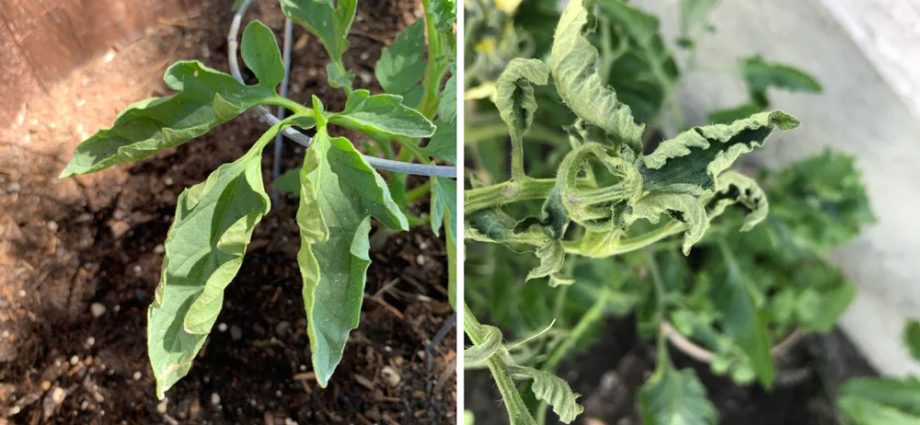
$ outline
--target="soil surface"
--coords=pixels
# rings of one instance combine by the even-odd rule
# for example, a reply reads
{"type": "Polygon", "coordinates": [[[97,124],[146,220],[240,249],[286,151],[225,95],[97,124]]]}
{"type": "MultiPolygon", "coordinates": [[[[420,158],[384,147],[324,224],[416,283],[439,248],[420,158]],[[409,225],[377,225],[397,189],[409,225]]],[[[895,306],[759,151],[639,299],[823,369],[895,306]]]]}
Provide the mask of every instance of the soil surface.
{"type": "MultiPolygon", "coordinates": [[[[318,423],[443,424],[456,422],[455,335],[453,331],[426,356],[426,346],[453,315],[447,301],[446,253],[443,242],[424,227],[395,235],[373,250],[360,328],[353,332],[341,363],[326,390],[319,388],[312,376],[296,253],[299,243],[294,215],[297,200],[285,198],[258,226],[238,277],[230,284],[218,323],[188,376],[167,393],[166,401],[157,401],[146,355],[146,311],[158,281],[164,242],[180,191],[203,180],[217,166],[240,156],[266,127],[250,112],[196,140],[130,166],[119,166],[97,174],[63,181],[56,179],[77,143],[99,128],[110,126],[116,114],[130,103],[149,96],[167,94],[160,79],[165,68],[176,59],[198,59],[212,67],[226,71],[226,32],[230,23],[229,2],[204,1],[198,11],[178,20],[163,20],[127,45],[114,46],[107,54],[59,81],[12,113],[14,120],[0,130],[0,424],[146,424],[150,423],[265,424],[318,423]]],[[[357,75],[356,85],[376,89],[372,71],[381,49],[422,12],[416,1],[361,0],[345,62],[357,75]]],[[[345,97],[325,84],[326,55],[318,42],[296,27],[290,97],[303,103],[314,93],[331,109],[342,108],[345,97]]],[[[273,2],[258,2],[247,18],[259,17],[278,32],[283,19],[273,2]]],[[[304,151],[286,143],[283,170],[298,167],[304,151]]],[[[263,175],[270,176],[270,154],[264,155],[263,175]]]]}
{"type": "MultiPolygon", "coordinates": [[[[774,390],[766,391],[756,384],[740,386],[727,378],[714,375],[707,366],[670,347],[669,353],[677,368],[693,368],[706,388],[708,396],[719,412],[719,423],[725,425],[841,425],[833,407],[833,395],[837,387],[851,377],[877,375],[840,330],[825,335],[804,337],[786,353],[776,359],[777,375],[774,390]]],[[[575,392],[583,394],[579,401],[586,409],[575,423],[587,425],[642,425],[635,397],[647,378],[655,371],[655,351],[654,344],[638,339],[633,318],[609,319],[602,338],[585,351],[560,365],[559,376],[569,382],[575,392]]],[[[503,405],[488,371],[467,371],[465,385],[466,408],[473,410],[477,425],[492,425],[507,424],[503,405]]],[[[558,423],[551,412],[547,423],[558,423]]]]}

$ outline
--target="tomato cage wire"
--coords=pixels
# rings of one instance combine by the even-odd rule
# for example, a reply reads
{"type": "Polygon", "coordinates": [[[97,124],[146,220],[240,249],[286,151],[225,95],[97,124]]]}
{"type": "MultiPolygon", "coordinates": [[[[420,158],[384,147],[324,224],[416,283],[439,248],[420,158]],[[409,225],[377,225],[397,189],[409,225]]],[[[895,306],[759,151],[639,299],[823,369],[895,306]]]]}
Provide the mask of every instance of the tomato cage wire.
{"type": "MultiPolygon", "coordinates": [[[[455,166],[430,165],[399,161],[367,155],[363,155],[370,165],[376,169],[405,174],[425,176],[457,178],[457,170],[455,166]]],[[[237,38],[242,19],[253,0],[243,0],[234,15],[227,38],[228,44],[228,62],[233,77],[240,82],[244,82],[240,69],[237,56],[238,44],[237,38]]],[[[292,24],[289,17],[285,21],[283,45],[283,59],[285,72],[280,91],[281,96],[286,96],[289,80],[290,56],[292,33],[292,24]]],[[[282,134],[299,145],[308,148],[312,141],[311,137],[291,127],[283,129],[282,134]]],[[[275,148],[273,162],[273,174],[276,179],[280,173],[280,162],[282,146],[280,133],[275,140],[275,148]]],[[[270,125],[280,122],[279,117],[273,114],[267,107],[260,105],[255,108],[264,122],[270,125]]],[[[279,115],[283,115],[284,109],[279,107],[279,115]]]]}

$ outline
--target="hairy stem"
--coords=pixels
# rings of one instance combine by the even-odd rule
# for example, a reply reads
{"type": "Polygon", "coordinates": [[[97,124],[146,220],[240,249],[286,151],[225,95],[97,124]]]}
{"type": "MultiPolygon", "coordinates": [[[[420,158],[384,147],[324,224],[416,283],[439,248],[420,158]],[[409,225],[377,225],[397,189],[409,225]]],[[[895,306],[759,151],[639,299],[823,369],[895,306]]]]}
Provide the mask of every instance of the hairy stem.
{"type": "Polygon", "coordinates": [[[468,190],[464,191],[465,201],[465,216],[482,209],[528,200],[543,199],[547,197],[555,184],[557,180],[549,178],[541,179],[528,178],[517,181],[511,180],[485,187],[468,190]]]}
{"type": "MultiPolygon", "coordinates": [[[[499,351],[486,360],[486,364],[491,373],[504,402],[510,421],[511,425],[536,425],[536,422],[530,414],[524,402],[513,381],[506,371],[506,363],[502,357],[511,357],[503,346],[499,351]]],[[[483,344],[485,337],[482,327],[468,306],[464,302],[464,331],[474,344],[483,344]]]]}

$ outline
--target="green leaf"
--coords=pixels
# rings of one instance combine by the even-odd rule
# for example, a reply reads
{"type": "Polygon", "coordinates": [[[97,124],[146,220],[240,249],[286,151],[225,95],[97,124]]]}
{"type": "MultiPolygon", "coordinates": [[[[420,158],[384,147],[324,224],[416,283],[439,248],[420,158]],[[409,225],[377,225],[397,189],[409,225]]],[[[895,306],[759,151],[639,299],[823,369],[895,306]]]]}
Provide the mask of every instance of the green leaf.
{"type": "Polygon", "coordinates": [[[842,413],[858,425],[904,425],[920,423],[920,381],[915,378],[908,378],[903,380],[876,378],[860,378],[847,381],[838,391],[837,405],[842,413]]]}
{"type": "Polygon", "coordinates": [[[821,253],[850,241],[856,237],[864,225],[874,221],[863,182],[854,157],[827,151],[798,162],[768,177],[768,194],[771,201],[771,217],[777,217],[797,237],[791,242],[800,248],[821,253]]]}
{"type": "Polygon", "coordinates": [[[457,7],[454,0],[430,0],[430,12],[434,19],[434,24],[438,32],[451,34],[453,25],[456,21],[456,11],[457,7]]]}
{"type": "Polygon", "coordinates": [[[327,79],[330,85],[334,88],[350,90],[352,86],[355,76],[352,72],[348,71],[342,66],[336,63],[327,64],[326,71],[327,69],[327,79]]]}
{"type": "Polygon", "coordinates": [[[807,279],[810,286],[799,295],[796,305],[796,315],[802,330],[813,332],[828,332],[833,328],[838,318],[846,311],[856,294],[856,288],[843,280],[843,277],[838,270],[827,267],[825,271],[825,279],[829,277],[836,284],[829,288],[821,288],[817,285],[824,282],[817,282],[807,278],[814,275],[810,273],[802,273],[802,278],[807,279]]]}
{"type": "Polygon", "coordinates": [[[529,59],[515,58],[509,63],[496,82],[496,93],[494,102],[501,118],[508,125],[513,143],[518,144],[522,143],[524,135],[532,123],[537,107],[533,85],[544,85],[548,83],[549,69],[543,61],[535,59],[529,59]]]}
{"type": "Polygon", "coordinates": [[[904,341],[912,356],[916,361],[920,362],[920,321],[916,320],[910,320],[905,328],[904,335],[904,341]]]}
{"type": "Polygon", "coordinates": [[[775,373],[771,351],[771,344],[764,313],[757,308],[752,294],[754,289],[747,277],[742,271],[735,257],[725,244],[720,243],[719,247],[724,261],[724,275],[713,283],[713,301],[717,310],[723,317],[721,321],[724,333],[738,345],[750,359],[752,368],[760,383],[766,388],[771,389],[775,373]]]}
{"type": "Polygon", "coordinates": [[[702,203],[695,197],[689,194],[671,193],[652,193],[641,198],[633,207],[631,221],[639,218],[647,220],[654,224],[658,223],[660,215],[667,213],[685,225],[684,240],[682,246],[682,250],[685,255],[689,254],[691,247],[701,239],[709,225],[709,221],[702,203]]]}
{"type": "Polygon", "coordinates": [[[599,70],[602,79],[613,87],[620,101],[628,105],[636,119],[642,122],[650,122],[657,118],[666,99],[676,85],[679,71],[670,51],[661,38],[658,18],[642,11],[622,0],[609,0],[598,3],[599,44],[601,51],[599,70]]]}
{"type": "MultiPolygon", "coordinates": [[[[552,276],[558,274],[562,269],[565,259],[565,252],[561,241],[557,240],[552,240],[537,248],[535,252],[540,261],[539,266],[531,270],[526,277],[526,281],[539,278],[552,276]]],[[[567,282],[563,281],[555,281],[553,286],[560,284],[564,284],[567,282]]]]}
{"type": "Polygon", "coordinates": [[[207,67],[196,61],[181,61],[169,67],[164,78],[167,86],[180,92],[172,96],[148,99],[134,104],[119,115],[113,127],[101,130],[78,146],[74,155],[59,177],[63,178],[95,172],[117,164],[135,161],[148,157],[163,149],[177,146],[205,133],[274,95],[273,88],[261,86],[244,86],[228,75],[207,67]]]}
{"type": "Polygon", "coordinates": [[[680,0],[679,10],[680,20],[680,30],[682,35],[687,37],[698,28],[705,25],[709,14],[719,0],[680,0]]]}
{"type": "Polygon", "coordinates": [[[292,169],[282,174],[272,182],[272,187],[281,192],[287,194],[297,197],[299,197],[300,191],[300,181],[299,177],[300,171],[299,169],[292,169]]]}
{"type": "Polygon", "coordinates": [[[437,117],[441,120],[453,120],[456,116],[456,77],[457,77],[455,68],[452,66],[450,70],[451,75],[445,83],[444,87],[439,96],[439,103],[437,117]]]}
{"type": "Polygon", "coordinates": [[[641,170],[645,187],[652,190],[669,190],[681,192],[697,193],[714,188],[717,176],[730,167],[738,157],[761,146],[775,126],[783,130],[788,130],[798,126],[798,121],[792,116],[779,111],[768,113],[761,113],[728,125],[720,124],[693,128],[661,143],[651,154],[643,156],[641,170]]]}
{"type": "Polygon", "coordinates": [[[432,192],[430,212],[430,219],[432,231],[438,236],[444,218],[448,218],[447,228],[451,238],[456,241],[457,236],[456,225],[457,227],[458,213],[456,206],[457,191],[456,190],[456,182],[452,179],[440,177],[432,177],[432,192]]]}
{"type": "Polygon", "coordinates": [[[457,141],[457,130],[456,116],[449,120],[451,121],[443,122],[440,118],[436,121],[437,127],[435,132],[427,144],[423,149],[425,153],[435,158],[446,160],[452,163],[456,163],[457,141]]]}
{"type": "Polygon", "coordinates": [[[347,37],[355,16],[357,0],[279,0],[283,13],[297,23],[305,28],[320,40],[333,62],[341,62],[342,55],[349,47],[347,37]]]}
{"type": "Polygon", "coordinates": [[[709,114],[709,122],[716,124],[728,124],[738,120],[740,120],[762,111],[763,107],[754,103],[746,103],[735,107],[727,108],[714,111],[709,114]]]}
{"type": "Polygon", "coordinates": [[[269,198],[263,188],[261,169],[261,154],[264,147],[290,121],[284,121],[269,129],[245,155],[233,162],[222,165],[209,176],[207,180],[183,191],[178,198],[176,213],[165,243],[165,252],[161,277],[153,302],[148,310],[148,354],[157,383],[157,396],[162,399],[166,390],[187,374],[194,358],[201,348],[221,309],[224,290],[239,270],[254,228],[270,208],[269,198]]]}
{"type": "Polygon", "coordinates": [[[304,283],[303,294],[307,318],[313,368],[320,386],[325,387],[341,358],[349,333],[358,326],[367,270],[370,263],[368,237],[372,215],[390,228],[408,230],[407,219],[392,199],[384,181],[347,139],[329,137],[319,101],[313,97],[318,130],[312,146],[308,149],[301,172],[301,195],[297,218],[301,236],[301,247],[298,253],[298,261],[304,283]]]}
{"type": "Polygon", "coordinates": [[[560,421],[567,424],[572,422],[576,417],[584,411],[584,407],[577,403],[577,399],[581,394],[574,393],[568,384],[562,379],[548,372],[527,367],[513,366],[510,369],[514,378],[519,379],[533,379],[531,389],[537,399],[546,403],[553,407],[553,411],[559,416],[560,421]]]}
{"type": "Polygon", "coordinates": [[[643,423],[647,425],[713,425],[717,423],[717,411],[707,398],[706,391],[693,370],[689,369],[678,371],[666,359],[660,362],[655,372],[643,386],[638,396],[638,401],[643,423]]]}
{"type": "Polygon", "coordinates": [[[328,122],[368,134],[376,139],[390,139],[398,137],[418,138],[429,137],[435,133],[435,127],[426,117],[416,110],[402,104],[402,96],[386,94],[371,95],[367,90],[354,90],[349,96],[344,111],[330,115],[328,122]]]}
{"type": "Polygon", "coordinates": [[[424,75],[427,62],[424,58],[425,50],[424,20],[419,19],[404,29],[395,39],[392,44],[382,50],[380,58],[375,67],[375,76],[386,93],[405,95],[411,90],[419,85],[424,75]]]}
{"type": "Polygon", "coordinates": [[[258,79],[260,85],[274,88],[284,79],[284,68],[280,51],[273,33],[267,26],[256,20],[247,25],[242,37],[242,57],[246,66],[250,68],[258,79]]]}
{"type": "Polygon", "coordinates": [[[765,99],[766,89],[772,87],[792,91],[797,91],[815,93],[820,93],[822,89],[821,85],[815,78],[803,71],[787,65],[764,61],[759,55],[743,59],[740,64],[740,71],[747,84],[753,99],[763,106],[767,106],[765,99]]]}
{"type": "Polygon", "coordinates": [[[613,89],[605,84],[597,70],[598,52],[586,36],[592,29],[589,23],[593,18],[589,11],[595,3],[590,0],[583,4],[582,0],[573,0],[568,3],[556,28],[549,63],[558,93],[567,106],[577,115],[590,124],[603,130],[616,141],[631,147],[637,152],[641,151],[641,137],[645,126],[635,123],[629,107],[619,101],[613,89]]]}

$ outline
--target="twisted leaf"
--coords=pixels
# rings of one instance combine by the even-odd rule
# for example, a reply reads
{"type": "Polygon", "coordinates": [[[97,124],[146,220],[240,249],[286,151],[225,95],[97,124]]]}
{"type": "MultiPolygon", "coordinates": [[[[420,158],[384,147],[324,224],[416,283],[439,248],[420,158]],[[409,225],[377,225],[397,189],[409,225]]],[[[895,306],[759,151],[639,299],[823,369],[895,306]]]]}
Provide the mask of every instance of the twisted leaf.
{"type": "Polygon", "coordinates": [[[772,131],[774,126],[786,131],[797,126],[798,122],[793,116],[778,111],[769,113],[761,113],[728,125],[720,124],[693,128],[680,134],[674,138],[663,142],[650,154],[642,157],[642,164],[640,168],[646,188],[650,190],[664,190],[698,194],[704,191],[711,191],[715,186],[717,176],[730,167],[738,157],[761,146],[772,131]]]}
{"type": "Polygon", "coordinates": [[[574,393],[568,384],[562,379],[551,373],[527,367],[514,366],[510,367],[513,377],[519,379],[533,379],[531,388],[536,398],[552,406],[553,410],[559,417],[560,421],[567,424],[572,422],[576,417],[584,411],[584,407],[577,403],[577,399],[581,394],[574,393]]]}
{"type": "Polygon", "coordinates": [[[637,152],[641,151],[641,136],[644,130],[644,125],[635,123],[630,108],[619,101],[613,89],[606,85],[597,70],[598,52],[585,35],[593,31],[588,21],[594,18],[589,11],[595,6],[593,1],[572,0],[568,3],[556,27],[549,63],[558,93],[569,108],[577,115],[592,125],[602,129],[619,143],[623,143],[631,147],[637,152]]]}
{"type": "Polygon", "coordinates": [[[494,326],[482,325],[481,330],[483,337],[483,341],[479,344],[474,345],[464,350],[464,368],[469,369],[473,369],[483,367],[486,361],[502,348],[502,335],[500,330],[494,326]]]}

